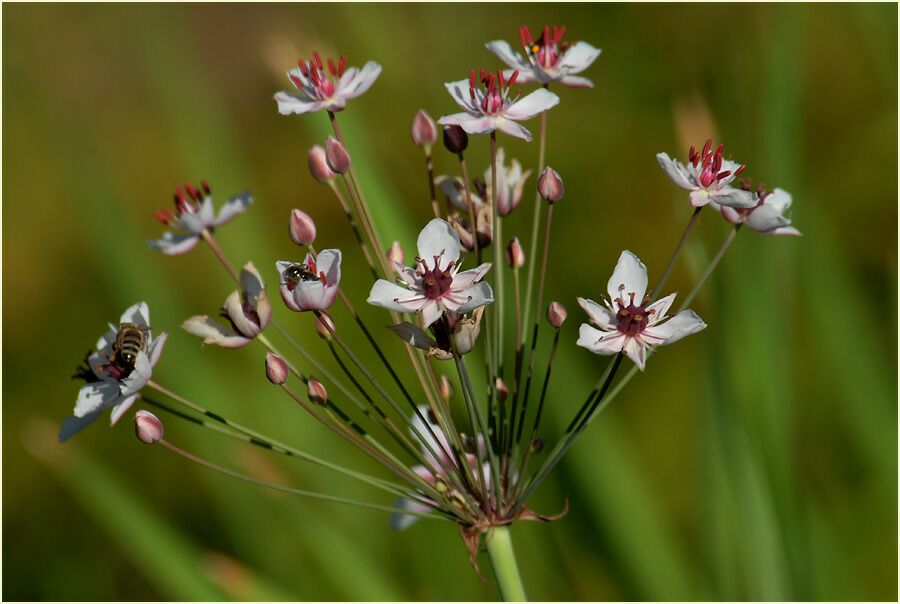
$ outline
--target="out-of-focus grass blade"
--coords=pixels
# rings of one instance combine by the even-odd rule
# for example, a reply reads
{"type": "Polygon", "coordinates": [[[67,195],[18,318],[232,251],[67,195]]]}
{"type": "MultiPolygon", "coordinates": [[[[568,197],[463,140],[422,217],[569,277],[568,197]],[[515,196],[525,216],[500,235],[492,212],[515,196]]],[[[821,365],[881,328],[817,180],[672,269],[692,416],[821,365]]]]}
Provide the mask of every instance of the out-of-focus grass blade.
{"type": "Polygon", "coordinates": [[[23,435],[26,450],[64,485],[92,519],[121,549],[166,597],[176,600],[220,600],[223,595],[198,573],[201,562],[199,550],[143,502],[139,495],[130,490],[124,477],[116,475],[105,463],[78,448],[75,444],[67,443],[64,449],[58,445],[56,438],[56,426],[42,420],[34,420],[23,435]]]}

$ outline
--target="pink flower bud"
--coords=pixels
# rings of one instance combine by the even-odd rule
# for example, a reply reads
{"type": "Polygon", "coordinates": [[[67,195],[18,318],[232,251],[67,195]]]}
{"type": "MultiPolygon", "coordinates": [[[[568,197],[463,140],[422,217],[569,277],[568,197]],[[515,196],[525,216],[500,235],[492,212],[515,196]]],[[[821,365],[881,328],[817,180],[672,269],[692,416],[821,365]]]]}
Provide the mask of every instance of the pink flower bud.
{"type": "Polygon", "coordinates": [[[164,432],[164,427],[160,419],[151,412],[141,409],[136,412],[134,417],[135,433],[138,439],[145,444],[156,444],[163,438],[164,432]]]}
{"type": "Polygon", "coordinates": [[[403,249],[398,241],[394,241],[387,253],[387,257],[388,261],[395,262],[403,264],[405,259],[405,255],[403,249]]]}
{"type": "Polygon", "coordinates": [[[443,142],[446,149],[452,153],[458,154],[464,152],[468,145],[468,137],[466,133],[461,127],[454,125],[444,126],[443,135],[443,142]]]}
{"type": "Polygon", "coordinates": [[[328,165],[326,155],[325,149],[318,145],[314,145],[309,151],[308,158],[309,169],[313,177],[320,183],[325,184],[336,176],[328,165]]]}
{"type": "Polygon", "coordinates": [[[330,340],[335,330],[335,325],[333,321],[327,313],[321,312],[316,323],[316,330],[319,336],[326,340],[330,340]]]}
{"type": "Polygon", "coordinates": [[[269,352],[266,356],[265,362],[266,370],[266,375],[268,379],[272,384],[279,385],[283,384],[287,381],[289,369],[285,360],[279,356],[269,352]]]}
{"type": "Polygon", "coordinates": [[[334,172],[338,174],[343,174],[349,171],[351,164],[350,157],[345,147],[339,141],[332,137],[328,137],[326,144],[326,159],[328,167],[334,172]]]}
{"type": "Polygon", "coordinates": [[[538,185],[538,189],[539,193],[544,200],[553,203],[562,199],[565,192],[563,181],[557,172],[548,166],[544,168],[539,178],[538,185]]]}
{"type": "Polygon", "coordinates": [[[314,242],[316,237],[316,225],[312,218],[304,212],[298,209],[293,209],[290,214],[289,227],[289,234],[292,241],[299,246],[307,246],[314,242]]]}
{"type": "Polygon", "coordinates": [[[439,382],[439,388],[440,396],[445,400],[449,400],[453,397],[454,393],[454,389],[451,383],[447,377],[442,375],[439,382]]]}
{"type": "Polygon", "coordinates": [[[519,240],[516,236],[509,243],[506,249],[506,259],[510,267],[516,269],[524,266],[526,260],[524,251],[519,240]]]}
{"type": "Polygon", "coordinates": [[[498,377],[495,381],[495,387],[497,392],[497,396],[500,402],[505,401],[509,394],[509,390],[507,386],[503,380],[498,377]]]}
{"type": "Polygon", "coordinates": [[[307,385],[307,393],[310,400],[312,402],[319,405],[324,405],[328,398],[327,391],[323,384],[314,378],[310,378],[307,385]]]}
{"type": "Polygon", "coordinates": [[[567,311],[563,305],[558,302],[554,301],[549,304],[547,311],[547,321],[555,328],[559,328],[566,321],[567,315],[567,311]]]}
{"type": "Polygon", "coordinates": [[[420,147],[433,145],[437,139],[437,129],[435,123],[425,110],[419,110],[416,114],[412,126],[411,135],[414,143],[420,147]]]}

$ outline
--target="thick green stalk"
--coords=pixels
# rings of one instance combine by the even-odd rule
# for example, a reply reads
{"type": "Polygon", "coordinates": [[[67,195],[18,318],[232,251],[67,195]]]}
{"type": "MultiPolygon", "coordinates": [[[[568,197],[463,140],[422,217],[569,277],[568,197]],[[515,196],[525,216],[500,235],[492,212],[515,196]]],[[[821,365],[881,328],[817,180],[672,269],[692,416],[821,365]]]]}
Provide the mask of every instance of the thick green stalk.
{"type": "Polygon", "coordinates": [[[486,546],[503,601],[526,601],[526,595],[517,564],[508,527],[504,526],[495,526],[488,534],[486,540],[486,546]]]}

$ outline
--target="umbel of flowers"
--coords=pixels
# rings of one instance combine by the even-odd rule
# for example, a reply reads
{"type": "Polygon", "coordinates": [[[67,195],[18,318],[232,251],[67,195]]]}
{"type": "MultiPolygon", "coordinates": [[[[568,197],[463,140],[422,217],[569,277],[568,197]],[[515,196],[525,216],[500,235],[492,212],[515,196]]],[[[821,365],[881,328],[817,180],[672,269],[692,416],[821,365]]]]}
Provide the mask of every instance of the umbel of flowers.
{"type": "MultiPolygon", "coordinates": [[[[66,440],[110,409],[112,425],[138,402],[226,437],[326,468],[339,477],[365,482],[388,499],[358,501],[262,481],[185,450],[167,439],[161,418],[145,408],[135,411],[134,425],[137,438],[229,476],[306,497],[383,510],[395,529],[404,529],[423,518],[456,525],[475,569],[483,545],[504,599],[525,599],[508,527],[518,521],[551,521],[566,513],[546,515],[529,508],[531,497],[586,428],[660,349],[708,327],[698,314],[687,308],[744,226],[766,235],[799,235],[787,213],[793,199],[785,190],[755,187],[742,174],[746,170],[710,141],[688,152],[686,164],[660,152],[656,158],[666,177],[687,193],[691,214],[667,265],[652,288],[646,267],[631,250],[609,259],[612,276],[586,273],[585,297],[576,299],[586,315],[576,334],[566,324],[568,312],[563,301],[545,301],[555,210],[583,207],[587,200],[567,198],[563,177],[544,162],[548,112],[562,101],[553,90],[593,86],[582,74],[601,53],[587,42],[566,42],[564,28],[547,26],[536,39],[527,27],[520,28],[521,54],[500,40],[487,45],[509,68],[470,71],[468,78],[445,85],[462,112],[442,116],[436,124],[424,109],[412,118],[411,139],[424,155],[431,217],[420,231],[414,255],[382,241],[355,167],[352,140],[345,139],[336,116],[375,84],[382,67],[371,60],[358,70],[344,59],[323,59],[317,52],[287,73],[295,91],[275,94],[278,111],[284,115],[324,112],[334,135],[309,149],[306,157],[313,180],[327,186],[357,243],[351,250],[317,245],[318,238],[333,239],[335,234],[318,230],[310,207],[288,211],[286,245],[298,246],[285,260],[257,259],[237,271],[216,239],[216,230],[247,209],[253,200],[247,192],[230,198],[216,214],[207,182],[176,188],[174,208],[155,215],[170,229],[148,245],[168,255],[184,254],[203,242],[236,285],[211,297],[210,306],[224,299],[218,315],[199,314],[184,320],[183,328],[205,345],[247,349],[241,354],[258,356],[254,367],[314,421],[384,467],[382,476],[365,473],[257,432],[160,383],[154,375],[167,335],[151,330],[148,304],[137,303],[110,324],[74,376],[84,380],[71,417],[63,422],[59,440],[66,440]],[[560,434],[542,425],[558,347],[575,344],[609,360],[560,434]],[[711,264],[674,311],[676,294],[661,295],[687,239],[707,205],[730,227],[711,264]],[[497,133],[530,142],[533,134],[518,122],[540,117],[537,166],[528,170],[497,145],[497,133]],[[365,267],[371,283],[365,310],[341,289],[342,260],[365,267]],[[530,233],[503,235],[504,224],[528,194],[534,195],[530,233]],[[470,146],[483,145],[490,151],[490,165],[471,171],[465,156],[470,146]],[[306,347],[314,332],[326,342],[328,354],[322,359],[306,347]],[[366,348],[349,346],[342,333],[360,329],[366,348]],[[265,282],[276,285],[283,303],[274,308],[265,282]],[[551,329],[549,351],[540,350],[540,332],[551,329]],[[409,364],[416,381],[402,380],[400,366],[409,364]],[[311,315],[315,321],[295,324],[293,313],[311,315]],[[449,154],[433,155],[439,136],[449,154]],[[434,176],[435,160],[441,161],[444,175],[434,176]],[[270,267],[266,278],[255,266],[270,267]]],[[[553,402],[560,414],[568,399],[553,402]]]]}

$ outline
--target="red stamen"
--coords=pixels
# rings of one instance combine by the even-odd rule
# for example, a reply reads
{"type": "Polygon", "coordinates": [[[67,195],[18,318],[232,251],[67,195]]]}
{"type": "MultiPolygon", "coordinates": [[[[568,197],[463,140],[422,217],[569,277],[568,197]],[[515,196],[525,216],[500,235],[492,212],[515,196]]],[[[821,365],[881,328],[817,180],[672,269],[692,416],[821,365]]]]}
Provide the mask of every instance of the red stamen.
{"type": "Polygon", "coordinates": [[[337,77],[337,71],[336,66],[334,62],[330,57],[328,60],[328,65],[329,71],[333,77],[337,77]]]}
{"type": "Polygon", "coordinates": [[[527,48],[529,45],[526,34],[527,28],[524,26],[520,26],[520,30],[519,31],[520,35],[520,39],[522,46],[527,48]]]}
{"type": "Polygon", "coordinates": [[[549,26],[545,25],[544,28],[541,40],[541,44],[545,46],[549,44],[550,38],[550,33],[549,26]]]}
{"type": "Polygon", "coordinates": [[[315,65],[319,70],[323,69],[323,64],[320,56],[317,51],[313,51],[313,61],[315,65]]]}
{"type": "Polygon", "coordinates": [[[164,209],[162,210],[158,210],[154,212],[154,217],[159,221],[165,225],[170,225],[170,221],[174,218],[174,212],[170,209],[164,209]]]}
{"type": "Polygon", "coordinates": [[[565,26],[561,26],[558,31],[558,35],[555,39],[555,43],[558,44],[560,43],[564,36],[566,31],[566,27],[565,26]]]}
{"type": "Polygon", "coordinates": [[[295,86],[299,89],[305,88],[303,83],[299,78],[292,74],[289,74],[289,77],[295,86]]]}
{"type": "Polygon", "coordinates": [[[200,195],[196,188],[189,182],[185,184],[187,192],[193,200],[200,200],[200,195]]]}
{"type": "Polygon", "coordinates": [[[512,88],[514,85],[519,75],[519,71],[515,70],[511,76],[508,83],[508,88],[512,88]]]}
{"type": "Polygon", "coordinates": [[[731,175],[731,171],[727,170],[726,170],[719,172],[716,176],[716,180],[721,180],[731,175]]]}
{"type": "Polygon", "coordinates": [[[708,154],[710,150],[712,143],[712,138],[708,139],[704,145],[703,150],[701,154],[705,161],[706,157],[708,154]]]}
{"type": "Polygon", "coordinates": [[[346,68],[347,61],[345,55],[341,55],[338,65],[338,77],[342,77],[346,68]]]}
{"type": "Polygon", "coordinates": [[[310,70],[306,63],[302,60],[301,59],[298,63],[299,68],[303,76],[308,78],[310,75],[310,70]]]}
{"type": "Polygon", "coordinates": [[[740,165],[735,171],[734,173],[735,177],[736,177],[742,173],[745,170],[746,166],[747,165],[740,165]]]}
{"type": "Polygon", "coordinates": [[[327,283],[326,275],[324,272],[320,271],[319,273],[319,277],[323,285],[323,286],[328,284],[327,283]]]}
{"type": "Polygon", "coordinates": [[[211,189],[207,181],[205,179],[201,181],[201,187],[203,191],[207,196],[211,193],[211,189]]]}
{"type": "Polygon", "coordinates": [[[506,87],[505,86],[505,81],[503,75],[502,69],[498,69],[497,73],[499,84],[501,90],[506,87]]]}

